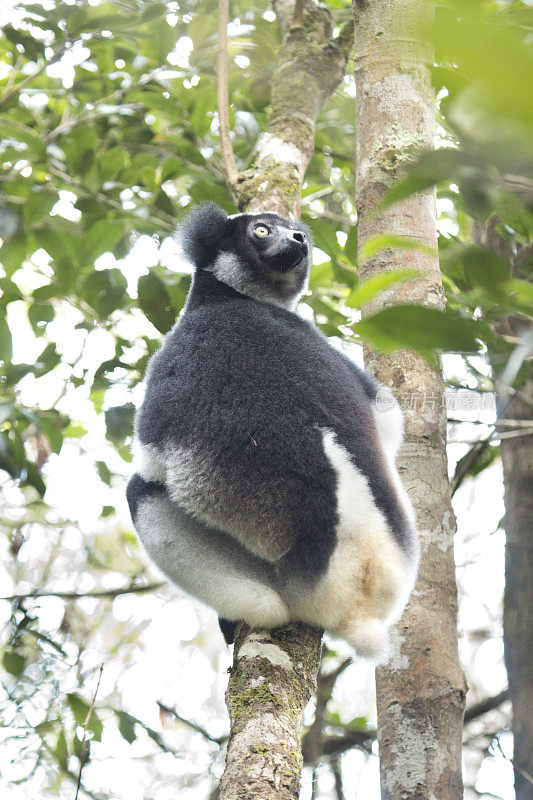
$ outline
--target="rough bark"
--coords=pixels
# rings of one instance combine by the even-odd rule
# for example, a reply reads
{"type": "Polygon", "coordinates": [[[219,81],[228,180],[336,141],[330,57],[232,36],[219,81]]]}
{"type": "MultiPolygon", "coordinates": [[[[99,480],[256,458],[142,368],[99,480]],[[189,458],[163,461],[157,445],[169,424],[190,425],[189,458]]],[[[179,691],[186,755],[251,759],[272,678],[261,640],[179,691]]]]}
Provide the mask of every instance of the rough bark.
{"type": "MultiPolygon", "coordinates": [[[[505,524],[506,538],[504,610],[504,651],[513,708],[514,766],[516,800],[533,800],[533,794],[533,543],[533,434],[501,439],[501,449],[504,477],[505,524]]],[[[533,370],[529,377],[518,395],[512,397],[505,409],[505,415],[512,419],[533,419],[533,370]]]]}
{"type": "MultiPolygon", "coordinates": [[[[533,579],[533,434],[504,437],[500,443],[503,469],[506,537],[504,606],[503,620],[505,660],[513,709],[514,777],[516,800],[533,800],[533,579]]],[[[516,393],[508,393],[508,387],[503,387],[498,400],[498,416],[514,420],[533,420],[533,366],[530,362],[523,367],[525,374],[516,393]]],[[[530,251],[530,247],[514,250],[498,233],[498,218],[493,217],[485,223],[477,223],[474,228],[474,238],[477,243],[495,252],[508,263],[511,276],[518,276],[520,262],[530,251]]],[[[495,322],[499,331],[519,339],[529,324],[520,316],[508,316],[495,322]]],[[[495,376],[498,364],[493,364],[495,376]]]]}
{"type": "MultiPolygon", "coordinates": [[[[445,413],[442,376],[415,354],[400,351],[388,356],[366,350],[366,366],[396,394],[405,414],[405,441],[399,457],[399,469],[416,511],[421,541],[421,562],[418,580],[410,602],[393,633],[395,653],[390,663],[376,672],[379,739],[382,800],[458,800],[462,798],[461,741],[466,687],[458,658],[456,621],[457,599],[453,553],[454,515],[451,507],[447,474],[445,413]]],[[[354,0],[357,149],[356,154],[356,199],[360,248],[373,236],[384,233],[406,234],[437,250],[435,191],[422,192],[375,215],[375,208],[411,156],[413,147],[434,145],[434,97],[427,66],[433,56],[419,35],[420,16],[430,13],[428,5],[407,0],[354,0]]],[[[362,281],[382,271],[413,268],[421,272],[422,278],[393,288],[363,310],[366,315],[386,303],[410,301],[443,309],[444,297],[437,257],[416,251],[399,251],[385,250],[359,267],[362,281]]]]}
{"type": "MultiPolygon", "coordinates": [[[[304,625],[295,624],[272,631],[253,631],[241,624],[238,629],[227,695],[231,726],[225,771],[220,784],[220,800],[296,800],[299,795],[302,760],[300,737],[303,711],[316,686],[316,678],[320,664],[321,630],[304,625]]],[[[241,175],[235,187],[241,210],[256,211],[267,210],[299,218],[302,181],[314,148],[314,134],[316,118],[323,103],[342,79],[353,40],[353,28],[346,30],[336,39],[332,40],[333,23],[330,11],[312,0],[304,0],[294,25],[294,0],[273,3],[284,34],[272,82],[271,112],[267,127],[258,140],[251,169],[241,175]]]]}

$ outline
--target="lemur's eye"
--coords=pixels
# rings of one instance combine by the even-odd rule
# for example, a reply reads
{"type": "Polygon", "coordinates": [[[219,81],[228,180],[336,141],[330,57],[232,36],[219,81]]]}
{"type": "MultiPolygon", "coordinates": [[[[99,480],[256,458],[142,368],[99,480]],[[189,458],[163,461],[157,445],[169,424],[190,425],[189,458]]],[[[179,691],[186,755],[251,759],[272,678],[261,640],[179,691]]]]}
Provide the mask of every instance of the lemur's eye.
{"type": "Polygon", "coordinates": [[[263,224],[259,224],[255,226],[254,231],[255,234],[260,237],[265,237],[269,235],[270,234],[270,230],[269,229],[266,225],[263,224]]]}

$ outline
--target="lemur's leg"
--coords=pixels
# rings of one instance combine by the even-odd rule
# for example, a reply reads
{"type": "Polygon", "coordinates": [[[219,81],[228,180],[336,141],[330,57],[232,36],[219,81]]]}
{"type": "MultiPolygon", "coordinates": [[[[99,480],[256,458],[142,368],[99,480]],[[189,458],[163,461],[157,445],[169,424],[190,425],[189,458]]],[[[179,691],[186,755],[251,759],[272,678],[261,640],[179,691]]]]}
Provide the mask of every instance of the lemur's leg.
{"type": "Polygon", "coordinates": [[[162,483],[147,482],[136,473],[128,484],[127,497],[136,531],[150,557],[165,575],[182,589],[214,608],[221,616],[231,621],[243,620],[253,627],[269,628],[286,625],[290,617],[288,609],[275,588],[275,578],[271,566],[249,553],[234,540],[186,514],[178,504],[170,500],[162,483]]]}
{"type": "MultiPolygon", "coordinates": [[[[286,579],[281,592],[295,618],[318,625],[350,642],[358,654],[379,661],[386,657],[388,641],[387,628],[399,614],[411,589],[417,566],[396,542],[386,518],[376,504],[366,478],[352,463],[348,453],[336,440],[331,432],[325,431],[323,439],[325,451],[337,475],[336,500],[336,544],[321,575],[297,575],[297,566],[305,561],[302,549],[309,546],[303,537],[297,540],[295,547],[285,556],[280,565],[280,575],[286,579]]],[[[319,533],[315,532],[308,538],[312,543],[319,533]]]]}

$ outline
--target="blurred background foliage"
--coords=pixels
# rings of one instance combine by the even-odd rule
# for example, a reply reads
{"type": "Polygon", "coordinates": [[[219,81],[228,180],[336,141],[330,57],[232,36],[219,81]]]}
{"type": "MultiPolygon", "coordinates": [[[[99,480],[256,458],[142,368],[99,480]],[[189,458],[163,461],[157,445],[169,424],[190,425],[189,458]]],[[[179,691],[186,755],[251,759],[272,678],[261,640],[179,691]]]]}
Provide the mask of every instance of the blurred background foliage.
{"type": "MultiPolygon", "coordinates": [[[[211,0],[116,0],[112,2],[9,2],[0,42],[0,383],[0,463],[3,539],[2,596],[21,595],[4,605],[2,712],[13,733],[3,742],[19,763],[10,787],[15,799],[46,792],[72,798],[81,764],[87,764],[80,787],[89,797],[122,796],[115,782],[90,768],[106,730],[117,760],[123,746],[139,745],[136,757],[150,765],[150,788],[128,797],[166,797],[177,776],[153,754],[178,759],[183,797],[207,797],[216,776],[226,728],[220,677],[213,677],[195,723],[159,706],[159,717],[134,717],[119,678],[135,660],[141,629],[175,594],[162,592],[159,606],[139,590],[151,580],[134,538],[121,495],[129,469],[132,418],[146,364],[184,305],[191,275],[172,237],[177,223],[192,205],[208,198],[235,212],[221,167],[216,109],[216,3],[211,0]],[[83,600],[27,597],[33,591],[86,594],[83,600]],[[130,591],[131,613],[117,611],[120,590],[130,591]],[[183,757],[200,740],[202,755],[183,757]],[[98,699],[88,715],[104,661],[98,699]]],[[[436,183],[439,201],[439,247],[448,307],[446,314],[414,306],[389,307],[361,323],[358,308],[390,284],[390,275],[361,288],[357,274],[357,228],[354,204],[354,82],[349,73],[321,112],[303,194],[303,216],[314,232],[316,262],[302,310],[342,347],[364,340],[380,349],[411,348],[433,361],[437,352],[456,353],[447,377],[450,387],[480,393],[521,391],[533,350],[530,324],[533,305],[533,12],[529,2],[444,0],[436,5],[434,84],[437,98],[438,150],[412,154],[404,179],[390,190],[387,203],[436,183]]],[[[268,3],[234,0],[229,33],[231,120],[238,167],[245,169],[268,116],[271,77],[281,33],[268,3]]],[[[332,780],[321,796],[342,798],[339,754],[356,746],[365,759],[372,750],[371,712],[341,714],[333,701],[324,714],[332,780]],[[344,749],[330,741],[343,736],[344,749]]],[[[455,455],[454,489],[498,460],[498,438],[493,419],[455,455]]],[[[214,674],[228,661],[222,648],[196,621],[183,636],[205,650],[214,674]]],[[[494,752],[494,738],[482,733],[471,784],[476,797],[475,769],[494,752]]],[[[365,255],[389,247],[414,248],[415,243],[383,235],[365,255]]],[[[340,26],[352,13],[348,2],[328,0],[340,26]]],[[[324,672],[343,666],[342,654],[330,650],[324,672]]],[[[491,635],[502,634],[496,620],[491,635]]],[[[409,270],[394,279],[410,280],[409,270]]]]}

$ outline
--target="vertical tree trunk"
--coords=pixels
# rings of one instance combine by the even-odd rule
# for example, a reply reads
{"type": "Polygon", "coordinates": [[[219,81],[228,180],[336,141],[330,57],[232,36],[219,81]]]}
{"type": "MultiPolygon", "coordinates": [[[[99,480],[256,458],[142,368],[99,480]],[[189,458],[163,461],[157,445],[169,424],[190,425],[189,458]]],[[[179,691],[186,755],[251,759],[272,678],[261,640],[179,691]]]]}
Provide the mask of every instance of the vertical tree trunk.
{"type": "MultiPolygon", "coordinates": [[[[504,638],[505,658],[513,709],[514,764],[516,800],[533,800],[533,552],[533,434],[501,439],[501,447],[505,492],[505,521],[506,543],[504,611],[504,638]]],[[[505,408],[504,416],[510,419],[531,420],[533,407],[533,376],[529,375],[527,382],[505,408]]]]}
{"type": "MultiPolygon", "coordinates": [[[[461,755],[465,684],[458,658],[456,622],[457,600],[453,554],[454,517],[450,501],[447,471],[445,414],[442,377],[413,353],[397,352],[389,356],[366,351],[366,364],[381,382],[392,389],[405,410],[405,442],[399,457],[399,469],[416,511],[421,539],[421,570],[411,601],[394,632],[395,655],[390,663],[377,671],[378,735],[380,749],[382,800],[459,800],[462,796],[461,755]]],[[[428,5],[410,0],[354,0],[357,146],[356,157],[356,197],[359,247],[371,237],[383,233],[406,234],[437,250],[435,191],[419,193],[376,216],[373,212],[416,146],[433,146],[434,124],[434,97],[427,66],[433,58],[417,27],[421,17],[430,13],[428,5]]],[[[364,310],[367,314],[385,303],[410,301],[443,309],[444,297],[437,258],[416,251],[400,252],[385,250],[360,267],[361,280],[383,271],[412,268],[422,272],[423,278],[390,290],[364,310]]]]}
{"type": "MultiPolygon", "coordinates": [[[[297,800],[299,795],[302,760],[300,737],[303,711],[316,686],[316,678],[320,664],[321,630],[304,625],[294,624],[282,629],[271,631],[252,631],[243,624],[238,628],[227,696],[231,725],[225,771],[220,784],[220,800],[297,800]]],[[[272,83],[271,113],[267,128],[258,139],[252,168],[241,175],[234,189],[238,197],[240,209],[252,211],[269,210],[283,215],[299,217],[302,182],[314,148],[314,134],[316,118],[323,103],[342,79],[353,40],[352,24],[332,41],[333,19],[330,10],[312,0],[297,4],[300,12],[294,19],[295,0],[279,0],[273,4],[284,34],[272,83]]]]}
{"type": "MultiPolygon", "coordinates": [[[[533,434],[501,438],[501,449],[504,483],[505,521],[506,540],[504,605],[503,622],[505,660],[513,709],[514,777],[516,800],[533,800],[533,529],[533,434]]],[[[531,249],[526,246],[524,251],[513,249],[498,232],[499,218],[493,217],[483,223],[475,223],[474,238],[477,244],[493,251],[508,263],[511,277],[519,275],[519,263],[531,249]]],[[[510,420],[531,421],[533,417],[533,368],[530,362],[524,366],[526,375],[516,394],[504,394],[498,398],[498,416],[510,420]]],[[[520,340],[530,325],[524,318],[509,316],[496,321],[496,327],[520,340]]],[[[498,373],[498,364],[493,364],[494,374],[498,373]]],[[[513,432],[520,434],[519,428],[513,432]]]]}

